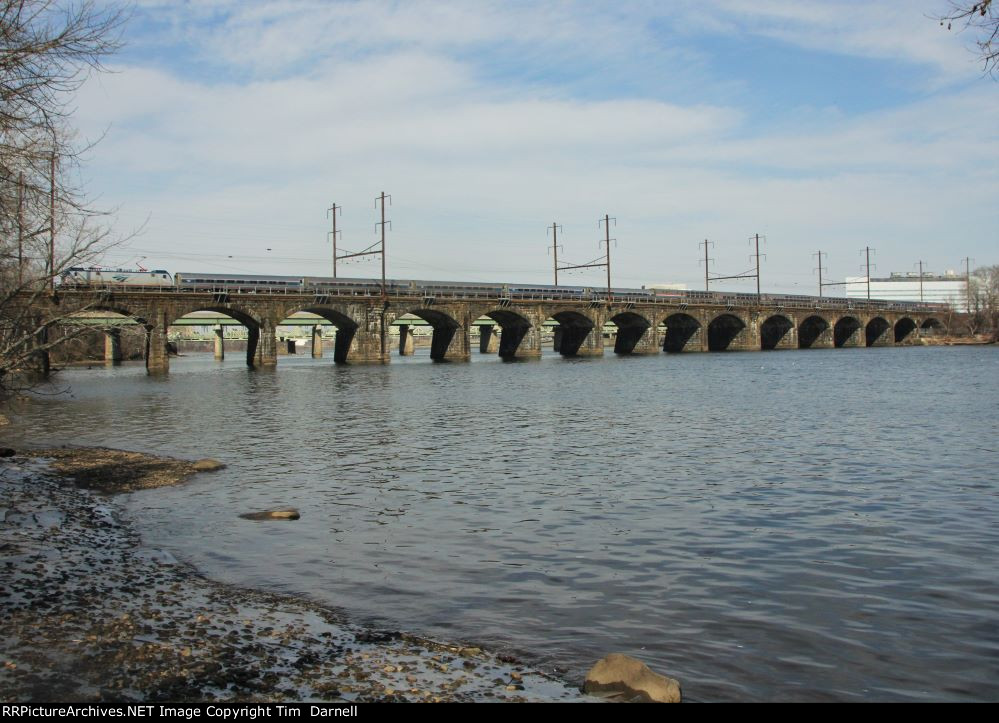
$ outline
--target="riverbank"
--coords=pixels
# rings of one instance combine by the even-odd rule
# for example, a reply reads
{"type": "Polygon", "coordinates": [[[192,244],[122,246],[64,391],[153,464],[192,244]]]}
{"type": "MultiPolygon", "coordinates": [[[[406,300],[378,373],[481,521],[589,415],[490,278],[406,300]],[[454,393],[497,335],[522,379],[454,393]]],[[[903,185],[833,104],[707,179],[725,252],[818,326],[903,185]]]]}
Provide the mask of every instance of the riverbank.
{"type": "Polygon", "coordinates": [[[505,657],[467,646],[439,643],[396,631],[371,630],[345,621],[334,610],[303,600],[214,583],[162,550],[146,548],[112,496],[117,493],[180,483],[194,472],[192,463],[115,450],[62,448],[21,454],[0,461],[0,568],[5,583],[0,590],[0,701],[308,701],[585,701],[579,690],[505,657]]]}

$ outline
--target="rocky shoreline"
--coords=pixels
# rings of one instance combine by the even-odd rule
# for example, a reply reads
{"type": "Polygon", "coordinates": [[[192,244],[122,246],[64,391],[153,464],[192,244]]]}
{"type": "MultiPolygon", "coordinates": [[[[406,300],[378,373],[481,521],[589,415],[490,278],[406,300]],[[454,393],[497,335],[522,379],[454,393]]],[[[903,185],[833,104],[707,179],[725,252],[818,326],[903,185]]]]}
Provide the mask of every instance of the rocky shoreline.
{"type": "Polygon", "coordinates": [[[163,551],[146,548],[111,496],[115,493],[179,483],[195,472],[193,463],[116,450],[63,448],[21,454],[0,460],[0,634],[0,698],[1,702],[264,701],[511,701],[584,701],[580,690],[508,658],[468,646],[439,643],[396,631],[376,631],[344,621],[336,612],[304,600],[233,587],[210,581],[163,551]]]}

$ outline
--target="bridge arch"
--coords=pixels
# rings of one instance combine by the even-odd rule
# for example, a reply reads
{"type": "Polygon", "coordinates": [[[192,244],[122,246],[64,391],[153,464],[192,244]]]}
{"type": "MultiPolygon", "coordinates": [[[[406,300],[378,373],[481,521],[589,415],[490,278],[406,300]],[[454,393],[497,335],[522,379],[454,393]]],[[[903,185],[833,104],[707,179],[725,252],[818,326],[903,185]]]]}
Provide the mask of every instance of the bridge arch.
{"type": "Polygon", "coordinates": [[[721,313],[712,319],[708,325],[708,351],[727,351],[735,340],[737,336],[747,328],[747,324],[737,315],[730,313],[721,313]]]}
{"type": "Polygon", "coordinates": [[[675,313],[666,317],[661,324],[666,328],[663,337],[663,351],[670,353],[679,353],[685,351],[700,351],[700,338],[701,326],[697,319],[687,313],[675,313]]]}
{"type": "Polygon", "coordinates": [[[917,329],[917,325],[915,321],[908,317],[902,317],[895,322],[893,330],[894,338],[895,343],[900,343],[910,336],[911,333],[917,329]]]}
{"type": "Polygon", "coordinates": [[[775,314],[764,320],[760,327],[760,341],[762,350],[772,350],[777,348],[794,327],[794,323],[786,315],[780,314],[775,314]]]}
{"type": "MultiPolygon", "coordinates": [[[[293,307],[286,309],[282,316],[286,319],[297,313],[305,313],[312,314],[325,320],[334,326],[337,330],[334,340],[334,361],[339,364],[348,362],[352,342],[359,327],[359,323],[345,313],[332,307],[312,304],[307,304],[300,307],[293,307]]],[[[317,340],[314,334],[313,343],[322,343],[321,336],[317,340]]],[[[313,356],[317,356],[314,350],[313,356]]]]}
{"type": "Polygon", "coordinates": [[[128,356],[132,358],[147,358],[150,341],[150,334],[153,327],[147,320],[148,314],[111,303],[100,303],[69,314],[59,326],[65,340],[57,350],[60,356],[90,360],[101,354],[105,361],[116,364],[128,356]],[[133,357],[125,352],[126,348],[132,350],[133,357]],[[64,327],[78,327],[74,330],[68,330],[64,327]]]}
{"type": "MultiPolygon", "coordinates": [[[[621,355],[633,354],[640,345],[647,347],[651,342],[643,341],[652,325],[648,319],[640,314],[628,311],[616,314],[608,320],[617,325],[617,331],[614,348],[615,353],[621,355]]],[[[648,351],[659,351],[654,347],[648,351]]]]}
{"type": "Polygon", "coordinates": [[[876,316],[869,321],[865,328],[865,340],[868,347],[884,344],[886,333],[890,330],[892,325],[884,317],[876,316]]]}
{"type": "MultiPolygon", "coordinates": [[[[602,330],[596,329],[596,324],[585,314],[579,311],[566,310],[555,312],[548,318],[558,323],[554,330],[554,340],[553,349],[564,357],[580,356],[584,349],[584,344],[591,334],[601,334],[602,330]]],[[[598,339],[602,345],[602,338],[598,339]]]]}
{"type": "Polygon", "coordinates": [[[918,326],[922,330],[931,330],[934,332],[938,332],[942,330],[946,333],[947,326],[938,319],[934,317],[928,317],[918,326]]]}
{"type": "Polygon", "coordinates": [[[806,318],[799,324],[798,331],[798,345],[800,349],[808,349],[822,344],[824,338],[826,341],[825,346],[829,345],[828,335],[831,327],[829,321],[820,315],[811,315],[806,318]]]}
{"type": "Polygon", "coordinates": [[[447,361],[453,358],[468,360],[468,350],[452,349],[453,343],[460,345],[460,339],[456,338],[456,332],[461,328],[461,324],[449,314],[436,309],[423,307],[408,309],[406,313],[419,318],[430,324],[433,330],[431,345],[431,358],[435,361],[447,361]]]}
{"type": "Polygon", "coordinates": [[[210,312],[226,316],[240,323],[247,329],[246,360],[247,366],[253,368],[264,362],[260,355],[266,351],[268,359],[275,354],[273,332],[264,349],[261,343],[261,331],[264,326],[264,321],[258,318],[247,310],[229,305],[208,303],[203,305],[194,304],[175,310],[172,319],[168,317],[167,328],[176,324],[179,320],[198,312],[210,312]]]}
{"type": "MultiPolygon", "coordinates": [[[[497,308],[485,312],[479,315],[479,319],[486,318],[492,320],[500,327],[499,340],[496,350],[500,357],[506,359],[517,359],[521,345],[532,326],[530,320],[520,312],[509,308],[497,308]]],[[[496,331],[491,327],[480,327],[480,335],[485,334],[493,335],[496,331]]],[[[491,347],[489,339],[482,343],[480,350],[486,353],[491,347]]]]}
{"type": "Polygon", "coordinates": [[[837,320],[834,326],[834,347],[841,348],[845,346],[859,346],[858,333],[862,326],[860,322],[856,317],[850,316],[844,316],[837,320]]]}

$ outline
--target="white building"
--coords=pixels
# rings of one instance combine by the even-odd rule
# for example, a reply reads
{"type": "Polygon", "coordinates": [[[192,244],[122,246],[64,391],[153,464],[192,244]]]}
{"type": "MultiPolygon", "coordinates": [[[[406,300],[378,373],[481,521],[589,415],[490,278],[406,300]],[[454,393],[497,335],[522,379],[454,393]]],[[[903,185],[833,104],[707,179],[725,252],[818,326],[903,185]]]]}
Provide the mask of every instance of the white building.
{"type": "MultiPolygon", "coordinates": [[[[870,278],[870,299],[879,299],[939,303],[945,303],[957,310],[964,310],[966,306],[966,278],[949,269],[943,276],[925,271],[921,280],[918,272],[892,272],[888,278],[870,278]]],[[[848,298],[867,299],[867,277],[859,277],[846,277],[846,294],[848,298]]]]}

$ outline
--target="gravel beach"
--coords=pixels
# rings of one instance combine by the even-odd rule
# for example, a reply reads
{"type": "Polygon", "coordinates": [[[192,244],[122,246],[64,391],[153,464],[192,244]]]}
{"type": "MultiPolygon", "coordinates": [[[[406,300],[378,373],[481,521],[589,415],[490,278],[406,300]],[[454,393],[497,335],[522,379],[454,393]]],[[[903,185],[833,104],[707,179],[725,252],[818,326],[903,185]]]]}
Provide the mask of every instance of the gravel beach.
{"type": "Polygon", "coordinates": [[[590,701],[577,689],[507,658],[472,647],[439,643],[400,632],[372,630],[344,621],[336,612],[304,600],[242,589],[209,581],[162,550],[145,548],[114,500],[113,494],[181,482],[194,472],[192,463],[115,450],[67,448],[35,451],[0,460],[0,702],[262,701],[590,701]]]}

